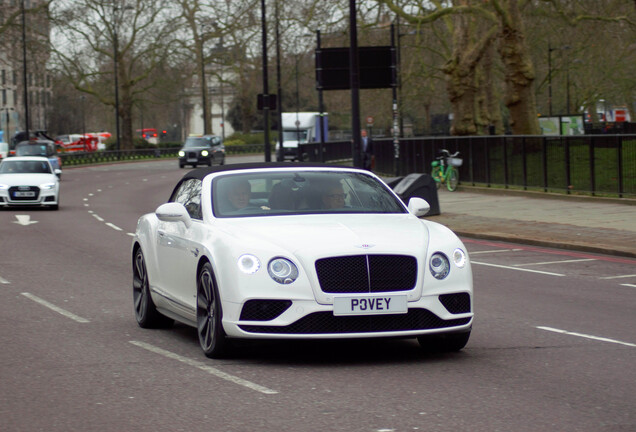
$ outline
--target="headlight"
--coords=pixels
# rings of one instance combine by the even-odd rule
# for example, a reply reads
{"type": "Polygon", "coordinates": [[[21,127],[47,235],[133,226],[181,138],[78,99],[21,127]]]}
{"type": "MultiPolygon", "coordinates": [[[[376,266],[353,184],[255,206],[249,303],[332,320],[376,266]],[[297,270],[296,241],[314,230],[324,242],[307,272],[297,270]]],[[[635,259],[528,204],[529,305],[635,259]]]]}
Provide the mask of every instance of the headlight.
{"type": "Polygon", "coordinates": [[[48,183],[40,185],[40,189],[45,190],[49,190],[55,188],[56,183],[48,183]]]}
{"type": "Polygon", "coordinates": [[[178,153],[179,157],[183,157],[185,156],[185,152],[182,150],[181,149],[178,153]]]}
{"type": "Polygon", "coordinates": [[[0,190],[7,190],[9,189],[9,185],[4,184],[0,184],[0,190]]]}
{"type": "Polygon", "coordinates": [[[459,268],[463,268],[465,266],[466,262],[466,255],[465,253],[462,249],[458,248],[454,250],[453,255],[453,261],[455,265],[459,268]]]}
{"type": "Polygon", "coordinates": [[[249,254],[244,254],[239,257],[237,264],[240,270],[244,273],[249,274],[253,274],[257,272],[260,268],[260,262],[257,257],[249,254]]]}
{"type": "Polygon", "coordinates": [[[201,152],[201,156],[208,156],[208,154],[209,154],[207,150],[202,150],[201,152]]]}
{"type": "Polygon", "coordinates": [[[298,269],[294,263],[287,259],[278,257],[280,258],[275,258],[270,261],[268,267],[268,272],[271,278],[275,281],[281,284],[290,284],[294,282],[298,277],[298,269]]]}
{"type": "Polygon", "coordinates": [[[443,253],[437,252],[431,256],[429,263],[429,267],[432,275],[437,279],[441,280],[445,278],[448,274],[450,270],[450,264],[448,259],[443,253]]]}

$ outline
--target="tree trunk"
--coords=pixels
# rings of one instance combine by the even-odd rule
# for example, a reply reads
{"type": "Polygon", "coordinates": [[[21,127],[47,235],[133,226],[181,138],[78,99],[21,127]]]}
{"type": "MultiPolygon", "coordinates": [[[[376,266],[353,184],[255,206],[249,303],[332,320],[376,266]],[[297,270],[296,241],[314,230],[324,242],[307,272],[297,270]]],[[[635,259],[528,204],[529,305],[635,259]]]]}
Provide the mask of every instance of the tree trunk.
{"type": "MultiPolygon", "coordinates": [[[[466,14],[458,14],[454,16],[453,37],[453,51],[443,71],[446,75],[447,90],[453,111],[453,122],[451,128],[451,135],[475,135],[479,133],[479,111],[478,90],[479,86],[477,69],[483,67],[482,60],[496,35],[496,27],[491,26],[487,27],[475,20],[473,16],[466,14]]],[[[458,2],[458,6],[469,4],[463,0],[458,2]]]]}
{"type": "Polygon", "coordinates": [[[457,15],[454,20],[453,43],[453,51],[443,70],[446,75],[447,90],[452,107],[453,117],[451,128],[451,135],[475,135],[477,131],[475,123],[476,114],[475,109],[475,69],[476,63],[467,58],[466,54],[469,50],[471,34],[468,17],[464,15],[457,15]]]}
{"type": "Polygon", "coordinates": [[[502,16],[502,25],[500,37],[499,53],[504,65],[505,73],[505,103],[510,112],[512,132],[516,135],[540,135],[541,133],[537,117],[536,100],[533,85],[535,78],[535,72],[525,40],[522,18],[518,8],[517,0],[508,0],[508,8],[502,16]]]}
{"type": "Polygon", "coordinates": [[[122,88],[120,100],[120,118],[121,150],[134,149],[133,130],[133,122],[132,117],[133,103],[131,95],[131,90],[129,85],[124,85],[122,88]]]}

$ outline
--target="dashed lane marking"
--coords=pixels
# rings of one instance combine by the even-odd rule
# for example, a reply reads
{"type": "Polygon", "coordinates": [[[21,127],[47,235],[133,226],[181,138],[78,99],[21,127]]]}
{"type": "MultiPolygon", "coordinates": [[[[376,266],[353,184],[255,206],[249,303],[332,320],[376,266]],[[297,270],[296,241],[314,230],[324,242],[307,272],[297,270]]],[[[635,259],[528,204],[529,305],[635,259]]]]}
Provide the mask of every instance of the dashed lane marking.
{"type": "Polygon", "coordinates": [[[223,372],[206,364],[177,354],[149,344],[138,341],[128,341],[134,345],[152,352],[197,368],[215,376],[255,391],[265,394],[278,394],[278,392],[243,379],[223,372]]]}
{"type": "Polygon", "coordinates": [[[547,275],[553,276],[557,276],[561,277],[566,275],[562,274],[556,273],[529,269],[522,268],[509,266],[500,265],[475,261],[471,261],[472,264],[482,265],[487,266],[506,269],[512,270],[529,272],[547,275]]]}
{"type": "Polygon", "coordinates": [[[106,225],[118,231],[123,231],[123,229],[111,223],[106,223],[106,225]]]}
{"type": "Polygon", "coordinates": [[[628,275],[621,275],[611,276],[601,277],[600,279],[608,280],[611,279],[628,278],[632,277],[636,277],[636,274],[630,274],[628,275]]]}
{"type": "Polygon", "coordinates": [[[557,329],[549,327],[538,326],[535,328],[539,329],[553,332],[573,336],[580,337],[593,340],[612,343],[623,345],[631,347],[636,347],[636,344],[621,341],[607,338],[601,337],[585,334],[580,333],[572,332],[565,330],[557,329]]]}
{"type": "Polygon", "coordinates": [[[78,316],[55,305],[34,295],[27,292],[20,293],[27,298],[40,304],[41,305],[46,307],[60,314],[77,322],[82,323],[89,323],[90,321],[84,318],[78,316]]]}
{"type": "Polygon", "coordinates": [[[621,286],[631,287],[636,288],[636,284],[621,284],[621,286]]]}
{"type": "Polygon", "coordinates": [[[10,284],[10,282],[2,277],[0,275],[0,284],[10,284]]]}

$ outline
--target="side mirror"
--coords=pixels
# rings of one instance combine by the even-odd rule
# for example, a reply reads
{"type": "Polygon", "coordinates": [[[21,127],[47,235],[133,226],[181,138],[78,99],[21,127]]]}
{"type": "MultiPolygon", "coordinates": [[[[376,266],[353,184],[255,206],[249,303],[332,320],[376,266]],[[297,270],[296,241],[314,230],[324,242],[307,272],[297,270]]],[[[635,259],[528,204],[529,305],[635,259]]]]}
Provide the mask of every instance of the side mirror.
{"type": "Polygon", "coordinates": [[[61,169],[55,169],[54,171],[55,175],[59,178],[60,177],[62,173],[61,169]]]}
{"type": "Polygon", "coordinates": [[[191,218],[186,209],[182,204],[178,203],[171,202],[160,205],[156,210],[155,213],[158,219],[165,222],[183,222],[187,229],[193,224],[191,218]]]}
{"type": "Polygon", "coordinates": [[[427,214],[430,209],[429,203],[425,200],[421,198],[417,197],[411,197],[408,203],[408,210],[417,217],[421,217],[427,214]]]}

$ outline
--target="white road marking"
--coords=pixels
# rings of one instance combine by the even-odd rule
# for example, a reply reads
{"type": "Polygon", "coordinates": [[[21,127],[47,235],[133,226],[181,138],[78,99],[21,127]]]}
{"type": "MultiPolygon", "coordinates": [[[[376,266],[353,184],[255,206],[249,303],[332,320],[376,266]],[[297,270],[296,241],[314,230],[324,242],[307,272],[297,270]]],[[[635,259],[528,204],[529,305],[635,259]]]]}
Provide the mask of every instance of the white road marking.
{"type": "Polygon", "coordinates": [[[10,284],[10,282],[2,277],[0,275],[0,283],[3,284],[10,284]]]}
{"type": "Polygon", "coordinates": [[[601,277],[600,279],[608,280],[611,279],[625,278],[636,277],[636,274],[632,274],[628,275],[623,275],[613,276],[601,277]]]}
{"type": "Polygon", "coordinates": [[[106,225],[118,231],[123,231],[123,229],[111,223],[106,223],[106,225]]]}
{"type": "Polygon", "coordinates": [[[17,220],[12,222],[23,226],[27,226],[33,224],[38,223],[38,221],[31,221],[30,219],[30,215],[15,215],[15,216],[17,220]]]}
{"type": "Polygon", "coordinates": [[[134,237],[135,235],[135,233],[127,233],[128,236],[134,237]]]}
{"type": "Polygon", "coordinates": [[[636,284],[620,284],[623,286],[636,288],[636,284]]]}
{"type": "Polygon", "coordinates": [[[105,220],[96,214],[91,215],[96,219],[101,222],[104,222],[105,220]]]}
{"type": "Polygon", "coordinates": [[[278,394],[278,392],[243,379],[226,373],[205,364],[205,363],[187,358],[174,353],[146,343],[138,341],[128,341],[132,344],[168,358],[176,360],[188,365],[195,367],[208,373],[223,379],[245,387],[258,392],[266,394],[278,394]]]}
{"type": "Polygon", "coordinates": [[[535,270],[521,268],[501,265],[486,263],[481,262],[471,261],[472,264],[475,264],[500,268],[512,270],[522,271],[542,274],[546,275],[557,276],[561,277],[566,275],[562,274],[535,270]]]}
{"type": "Polygon", "coordinates": [[[596,259],[575,259],[571,260],[561,260],[557,261],[541,262],[532,263],[520,264],[514,264],[514,266],[522,266],[543,265],[553,264],[570,263],[582,262],[591,261],[596,261],[596,259]]]}
{"type": "Polygon", "coordinates": [[[607,342],[628,346],[632,347],[636,347],[636,344],[625,342],[620,341],[612,339],[600,337],[568,331],[564,330],[540,326],[535,327],[539,329],[553,332],[563,334],[585,338],[598,341],[607,342]]]}
{"type": "Polygon", "coordinates": [[[23,292],[22,295],[60,314],[77,322],[82,323],[88,323],[91,321],[78,316],[55,305],[49,302],[27,292],[23,292]]]}
{"type": "Polygon", "coordinates": [[[484,254],[498,253],[511,252],[521,251],[523,249],[504,249],[500,250],[492,250],[480,251],[470,252],[469,255],[484,254]]]}

